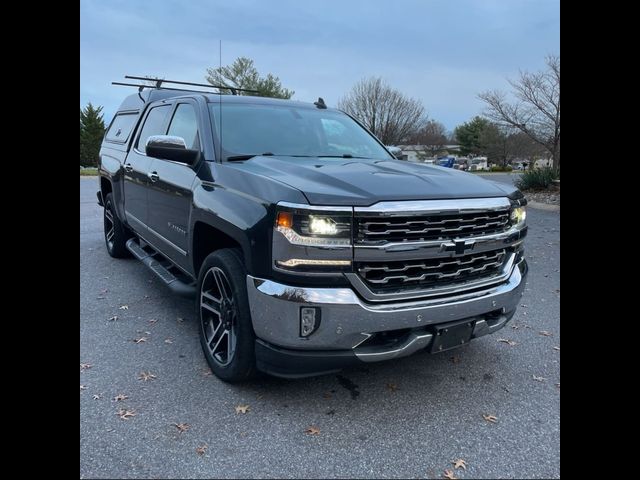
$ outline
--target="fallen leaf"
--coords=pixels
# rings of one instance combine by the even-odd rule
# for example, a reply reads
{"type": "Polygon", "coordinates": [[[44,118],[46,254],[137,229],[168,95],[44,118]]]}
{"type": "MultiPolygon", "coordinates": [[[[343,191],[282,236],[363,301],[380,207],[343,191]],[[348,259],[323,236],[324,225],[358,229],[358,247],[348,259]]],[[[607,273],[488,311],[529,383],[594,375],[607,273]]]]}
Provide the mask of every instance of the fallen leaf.
{"type": "Polygon", "coordinates": [[[180,317],[177,317],[177,321],[178,323],[182,323],[184,322],[184,318],[180,317]]]}
{"type": "Polygon", "coordinates": [[[497,417],[491,414],[487,415],[483,414],[483,418],[488,422],[493,423],[497,423],[497,417]]]}
{"type": "Polygon", "coordinates": [[[553,333],[548,331],[542,330],[544,331],[540,331],[539,334],[543,336],[552,336],[553,334],[553,333]]]}
{"type": "Polygon", "coordinates": [[[555,385],[559,390],[560,386],[560,383],[556,383],[555,385]]]}
{"type": "Polygon", "coordinates": [[[109,291],[108,289],[104,289],[100,291],[100,294],[105,294],[109,291]]]}
{"type": "Polygon", "coordinates": [[[237,405],[236,407],[235,405],[235,410],[236,414],[243,413],[241,414],[246,414],[249,409],[250,409],[249,405],[237,405]]]}
{"type": "Polygon", "coordinates": [[[83,371],[87,369],[93,368],[91,367],[94,365],[86,363],[81,363],[80,366],[80,370],[83,371]]]}
{"type": "Polygon", "coordinates": [[[524,312],[523,310],[522,315],[527,316],[528,314],[525,310],[524,312]]]}
{"type": "Polygon", "coordinates": [[[86,389],[87,387],[84,385],[80,384],[80,389],[81,391],[86,389]]]}
{"type": "Polygon", "coordinates": [[[323,394],[323,398],[327,399],[331,398],[331,394],[327,392],[326,392],[324,393],[323,394]]]}
{"type": "Polygon", "coordinates": [[[203,369],[202,375],[205,376],[211,376],[212,374],[211,370],[209,369],[205,369],[204,371],[203,369]]]}
{"type": "Polygon", "coordinates": [[[102,394],[93,394],[93,398],[94,400],[98,400],[102,398],[102,394]]]}
{"type": "Polygon", "coordinates": [[[116,413],[120,418],[125,420],[136,415],[135,411],[131,410],[119,409],[116,413]]]}
{"type": "Polygon", "coordinates": [[[511,327],[513,329],[519,329],[519,325],[515,324],[512,324],[511,327]]]}
{"type": "Polygon", "coordinates": [[[391,391],[396,391],[398,388],[396,384],[394,383],[387,383],[385,387],[391,391]]]}
{"type": "Polygon", "coordinates": [[[528,306],[525,304],[521,304],[521,307],[525,308],[528,306]]]}
{"type": "Polygon", "coordinates": [[[314,426],[309,426],[304,432],[305,434],[312,435],[317,435],[320,433],[320,429],[314,426]]]}
{"type": "Polygon", "coordinates": [[[116,315],[112,316],[112,317],[107,320],[109,321],[116,321],[118,320],[118,316],[116,315]]]}
{"type": "Polygon", "coordinates": [[[158,320],[156,319],[151,319],[147,321],[149,322],[147,323],[154,324],[158,322],[158,320]]]}
{"type": "Polygon", "coordinates": [[[149,372],[143,372],[145,371],[141,372],[138,378],[141,380],[145,381],[152,380],[157,378],[156,375],[153,374],[149,372]]]}
{"type": "Polygon", "coordinates": [[[186,432],[190,427],[190,425],[185,423],[174,423],[173,425],[178,429],[180,433],[186,432]]]}
{"type": "Polygon", "coordinates": [[[451,363],[458,363],[460,362],[460,358],[457,356],[453,356],[451,358],[450,356],[450,360],[453,362],[451,363]]]}
{"type": "Polygon", "coordinates": [[[134,343],[139,344],[147,341],[147,337],[142,337],[138,339],[133,339],[134,343]]]}
{"type": "Polygon", "coordinates": [[[123,305],[119,307],[119,309],[124,310],[128,310],[129,308],[129,306],[127,305],[123,305]]]}
{"type": "Polygon", "coordinates": [[[459,459],[451,463],[454,465],[454,469],[462,468],[462,469],[466,470],[466,461],[462,459],[459,459]]]}
{"type": "Polygon", "coordinates": [[[204,455],[208,447],[206,444],[201,446],[200,446],[195,449],[197,454],[200,455],[204,455]]]}
{"type": "Polygon", "coordinates": [[[513,346],[517,345],[517,342],[510,340],[501,338],[496,341],[503,343],[507,343],[509,346],[513,346]]]}
{"type": "Polygon", "coordinates": [[[115,398],[114,396],[114,401],[116,401],[116,402],[125,400],[129,398],[127,395],[123,394],[118,394],[115,398]]]}
{"type": "Polygon", "coordinates": [[[448,469],[444,471],[444,478],[452,480],[456,480],[458,478],[456,477],[455,476],[453,470],[448,469]]]}
{"type": "Polygon", "coordinates": [[[168,338],[164,340],[164,343],[168,344],[172,344],[174,342],[169,338],[168,338]]]}
{"type": "Polygon", "coordinates": [[[536,381],[540,382],[544,382],[546,379],[547,378],[536,376],[537,375],[533,375],[533,379],[536,381]]]}

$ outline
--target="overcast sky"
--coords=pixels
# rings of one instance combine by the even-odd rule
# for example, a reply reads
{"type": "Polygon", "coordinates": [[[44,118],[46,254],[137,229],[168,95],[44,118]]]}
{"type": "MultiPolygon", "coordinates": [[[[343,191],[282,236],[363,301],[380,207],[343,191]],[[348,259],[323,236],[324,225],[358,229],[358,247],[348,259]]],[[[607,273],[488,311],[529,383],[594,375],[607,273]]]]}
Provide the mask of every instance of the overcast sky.
{"type": "Polygon", "coordinates": [[[294,99],[313,102],[320,96],[332,107],[361,77],[380,76],[407,95],[422,100],[430,118],[443,122],[449,130],[482,111],[483,106],[476,97],[478,92],[488,89],[508,89],[507,79],[517,76],[519,69],[536,70],[543,68],[545,54],[560,54],[559,25],[559,0],[306,0],[229,0],[225,1],[203,0],[175,1],[171,0],[81,0],[80,57],[80,107],[89,102],[104,106],[105,120],[109,121],[124,96],[133,92],[126,87],[111,86],[110,81],[120,81],[125,74],[158,76],[170,79],[203,82],[206,68],[219,65],[218,42],[222,39],[222,64],[228,64],[241,55],[252,58],[261,74],[272,73],[281,79],[283,86],[295,90],[294,99]]]}

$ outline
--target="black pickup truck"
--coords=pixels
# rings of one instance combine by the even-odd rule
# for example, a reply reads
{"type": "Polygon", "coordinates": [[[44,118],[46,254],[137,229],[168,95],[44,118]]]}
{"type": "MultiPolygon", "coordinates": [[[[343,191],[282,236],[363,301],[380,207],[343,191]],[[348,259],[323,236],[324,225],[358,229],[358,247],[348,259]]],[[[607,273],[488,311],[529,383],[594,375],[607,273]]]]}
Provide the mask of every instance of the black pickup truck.
{"type": "Polygon", "coordinates": [[[158,88],[144,89],[126,98],[108,127],[100,152],[98,203],[104,207],[105,246],[112,257],[134,256],[159,276],[175,293],[194,297],[202,347],[212,371],[223,380],[234,382],[249,379],[257,370],[278,376],[293,378],[339,371],[346,366],[398,358],[420,351],[440,353],[502,328],[512,317],[524,289],[527,267],[523,254],[526,200],[516,188],[451,169],[396,160],[383,144],[354,118],[319,101],[313,104],[266,98],[158,88]]]}

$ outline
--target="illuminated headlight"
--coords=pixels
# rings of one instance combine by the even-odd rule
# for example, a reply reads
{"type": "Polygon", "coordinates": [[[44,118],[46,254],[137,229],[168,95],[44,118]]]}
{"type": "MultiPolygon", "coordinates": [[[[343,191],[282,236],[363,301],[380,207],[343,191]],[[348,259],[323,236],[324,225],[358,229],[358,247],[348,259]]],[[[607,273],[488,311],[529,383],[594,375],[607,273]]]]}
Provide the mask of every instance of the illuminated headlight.
{"type": "Polygon", "coordinates": [[[511,210],[510,218],[512,226],[524,226],[526,219],[526,207],[522,206],[520,207],[516,207],[511,210]]]}
{"type": "Polygon", "coordinates": [[[306,214],[299,214],[283,211],[278,213],[276,221],[276,230],[282,234],[292,245],[317,246],[351,246],[351,220],[350,216],[338,216],[306,214]]]}
{"type": "Polygon", "coordinates": [[[336,235],[338,232],[338,228],[336,222],[332,218],[326,217],[322,217],[310,215],[309,218],[309,229],[310,233],[320,235],[336,235]]]}

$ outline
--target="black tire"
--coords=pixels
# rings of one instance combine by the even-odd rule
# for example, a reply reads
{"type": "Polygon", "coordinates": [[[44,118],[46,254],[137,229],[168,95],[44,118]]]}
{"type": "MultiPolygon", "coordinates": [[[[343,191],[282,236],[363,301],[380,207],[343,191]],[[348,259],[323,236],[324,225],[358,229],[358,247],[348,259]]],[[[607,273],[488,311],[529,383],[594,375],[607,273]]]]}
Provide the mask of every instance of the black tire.
{"type": "Polygon", "coordinates": [[[109,255],[115,258],[125,258],[131,256],[126,246],[126,241],[134,235],[124,226],[118,217],[114,207],[113,195],[110,193],[105,196],[103,218],[105,242],[109,255]]]}
{"type": "Polygon", "coordinates": [[[255,360],[255,338],[248,301],[246,285],[246,272],[240,251],[236,249],[221,249],[207,256],[201,267],[198,279],[198,294],[196,300],[196,318],[198,319],[201,345],[206,359],[213,373],[223,381],[234,383],[245,381],[254,377],[256,371],[255,360]],[[221,293],[220,284],[225,292],[221,293]]]}

